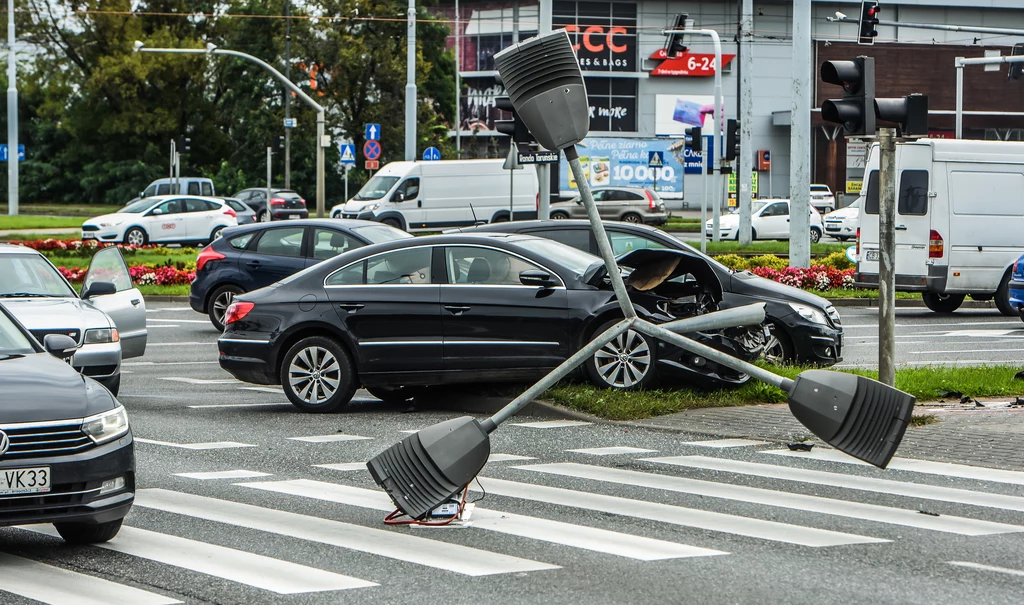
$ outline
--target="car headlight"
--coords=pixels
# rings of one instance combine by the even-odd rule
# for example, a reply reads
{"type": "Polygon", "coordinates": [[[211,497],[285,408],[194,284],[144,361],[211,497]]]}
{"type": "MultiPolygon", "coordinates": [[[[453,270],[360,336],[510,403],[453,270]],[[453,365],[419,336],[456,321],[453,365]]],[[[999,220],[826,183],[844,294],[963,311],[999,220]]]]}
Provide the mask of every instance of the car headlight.
{"type": "Polygon", "coordinates": [[[814,323],[825,325],[828,323],[824,313],[817,309],[809,306],[795,303],[789,303],[789,306],[802,317],[814,323]]]}
{"type": "Polygon", "coordinates": [[[129,426],[126,412],[123,406],[119,405],[111,410],[85,418],[82,425],[82,432],[89,436],[97,444],[105,443],[122,436],[128,432],[129,426]]]}
{"type": "Polygon", "coordinates": [[[86,330],[85,335],[84,344],[94,344],[113,343],[119,341],[119,334],[116,328],[99,328],[86,330]]]}
{"type": "Polygon", "coordinates": [[[370,212],[375,210],[380,207],[380,203],[374,203],[364,207],[364,211],[370,212]]]}
{"type": "Polygon", "coordinates": [[[118,226],[124,222],[125,221],[111,221],[113,222],[109,222],[99,223],[99,227],[103,228],[114,227],[118,226]]]}

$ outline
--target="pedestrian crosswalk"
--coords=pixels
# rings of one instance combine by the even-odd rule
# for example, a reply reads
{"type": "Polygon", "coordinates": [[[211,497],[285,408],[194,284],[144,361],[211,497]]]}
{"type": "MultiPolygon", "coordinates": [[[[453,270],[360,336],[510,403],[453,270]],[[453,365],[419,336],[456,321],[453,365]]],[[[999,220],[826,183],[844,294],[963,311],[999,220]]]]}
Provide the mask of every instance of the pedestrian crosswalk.
{"type": "MultiPolygon", "coordinates": [[[[471,488],[473,499],[487,495],[458,526],[463,532],[383,526],[377,513],[395,508],[385,493],[372,486],[363,462],[340,460],[309,465],[308,473],[263,472],[254,459],[249,467],[174,473],[174,488],[142,488],[137,491],[134,511],[115,540],[92,548],[97,561],[108,555],[121,557],[117,570],[133,559],[275,595],[358,594],[387,591],[390,579],[414,571],[482,579],[513,574],[587,573],[588,562],[618,560],[684,571],[692,560],[727,561],[752,549],[783,547],[791,549],[895,548],[894,542],[952,535],[958,540],[1024,539],[1024,496],[1018,496],[1021,473],[908,459],[894,459],[897,475],[858,465],[838,452],[817,449],[812,455],[792,455],[761,442],[715,442],[695,455],[659,455],[675,453],[615,444],[550,452],[497,453],[471,488]],[[283,543],[325,555],[304,559],[251,545],[283,543]],[[958,514],[922,513],[922,501],[935,502],[958,514]],[[372,567],[344,563],[356,559],[376,561],[372,567]],[[959,486],[940,485],[944,479],[956,479],[959,486]],[[247,536],[236,541],[215,537],[247,536]],[[809,493],[808,486],[826,493],[809,493]]],[[[157,605],[186,602],[180,595],[134,580],[130,572],[103,577],[89,568],[61,565],[60,550],[42,560],[0,552],[0,603],[6,594],[51,605],[114,603],[157,605]]],[[[962,573],[1000,573],[1014,578],[1017,570],[961,560],[944,562],[962,573]]],[[[370,439],[339,434],[299,438],[306,443],[370,439]]],[[[36,535],[58,537],[51,525],[19,527],[36,535]]],[[[16,530],[0,543],[0,551],[17,551],[16,530]]],[[[682,444],[692,453],[697,442],[682,444]]]]}

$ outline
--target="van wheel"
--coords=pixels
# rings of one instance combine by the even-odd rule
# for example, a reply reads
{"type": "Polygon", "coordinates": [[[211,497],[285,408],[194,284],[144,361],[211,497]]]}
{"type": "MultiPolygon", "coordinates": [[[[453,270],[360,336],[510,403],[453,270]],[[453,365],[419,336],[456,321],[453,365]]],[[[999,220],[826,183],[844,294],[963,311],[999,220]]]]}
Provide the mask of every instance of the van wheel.
{"type": "Polygon", "coordinates": [[[508,215],[502,214],[493,218],[491,222],[494,223],[500,223],[509,222],[509,218],[508,215]]]}
{"type": "Polygon", "coordinates": [[[359,384],[355,367],[345,349],[337,342],[331,339],[317,336],[304,338],[290,348],[281,361],[280,380],[285,393],[292,404],[303,412],[314,413],[329,413],[337,411],[349,403],[359,384]]]}
{"type": "Polygon", "coordinates": [[[961,294],[939,294],[930,292],[926,292],[922,295],[925,306],[934,312],[947,314],[952,313],[958,309],[964,301],[965,295],[961,294]]]}
{"type": "Polygon", "coordinates": [[[391,218],[386,218],[381,221],[383,225],[384,224],[397,229],[403,229],[397,219],[391,218]]]}
{"type": "Polygon", "coordinates": [[[1009,285],[1011,274],[1008,272],[1003,278],[994,296],[994,301],[998,309],[1003,316],[1013,317],[1018,315],[1017,310],[1013,308],[1010,302],[1009,285]]]}
{"type": "Polygon", "coordinates": [[[823,235],[820,230],[815,228],[811,228],[810,233],[810,243],[818,243],[823,235]]]}

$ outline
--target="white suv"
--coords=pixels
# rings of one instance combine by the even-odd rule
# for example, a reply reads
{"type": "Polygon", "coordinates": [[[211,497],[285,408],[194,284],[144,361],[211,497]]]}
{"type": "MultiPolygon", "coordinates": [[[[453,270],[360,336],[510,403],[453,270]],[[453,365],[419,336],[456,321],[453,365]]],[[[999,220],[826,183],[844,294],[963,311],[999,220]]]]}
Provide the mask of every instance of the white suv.
{"type": "Polygon", "coordinates": [[[835,210],[836,206],[835,198],[829,187],[823,184],[810,184],[810,204],[822,214],[826,214],[835,210]]]}

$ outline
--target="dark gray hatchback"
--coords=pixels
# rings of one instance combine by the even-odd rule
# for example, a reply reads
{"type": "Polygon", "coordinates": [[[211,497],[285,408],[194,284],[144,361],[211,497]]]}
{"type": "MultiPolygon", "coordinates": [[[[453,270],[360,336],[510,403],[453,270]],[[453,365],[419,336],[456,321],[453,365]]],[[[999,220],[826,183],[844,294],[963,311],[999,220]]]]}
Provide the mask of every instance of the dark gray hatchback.
{"type": "Polygon", "coordinates": [[[66,541],[74,543],[94,543],[109,540],[117,534],[134,501],[135,465],[133,440],[124,408],[104,386],[74,370],[64,359],[70,358],[77,345],[70,337],[54,334],[46,336],[43,346],[0,304],[0,431],[0,526],[52,523],[66,541]]]}

